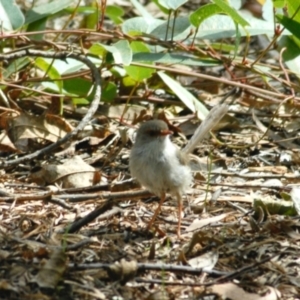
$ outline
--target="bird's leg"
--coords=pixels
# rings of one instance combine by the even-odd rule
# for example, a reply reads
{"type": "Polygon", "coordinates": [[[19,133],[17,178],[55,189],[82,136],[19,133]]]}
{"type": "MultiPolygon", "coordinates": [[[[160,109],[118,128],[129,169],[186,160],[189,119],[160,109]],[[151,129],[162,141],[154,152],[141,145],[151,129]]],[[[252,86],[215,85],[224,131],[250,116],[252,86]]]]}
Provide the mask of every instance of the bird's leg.
{"type": "Polygon", "coordinates": [[[182,207],[182,197],[180,193],[177,193],[176,196],[177,196],[178,206],[178,220],[177,235],[179,239],[181,236],[180,231],[181,227],[181,223],[182,207]]]}
{"type": "Polygon", "coordinates": [[[161,195],[161,198],[158,206],[152,218],[148,224],[147,229],[147,231],[148,229],[149,231],[152,226],[156,218],[160,211],[162,205],[165,200],[166,193],[165,195],[164,191],[161,195]]]}

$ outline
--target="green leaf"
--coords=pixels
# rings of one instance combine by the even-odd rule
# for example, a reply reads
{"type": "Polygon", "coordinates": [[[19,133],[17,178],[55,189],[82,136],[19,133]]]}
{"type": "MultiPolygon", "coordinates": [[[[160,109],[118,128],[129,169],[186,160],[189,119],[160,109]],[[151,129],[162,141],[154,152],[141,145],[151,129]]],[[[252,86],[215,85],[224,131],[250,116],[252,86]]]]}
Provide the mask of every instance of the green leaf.
{"type": "Polygon", "coordinates": [[[235,22],[236,27],[236,31],[235,46],[234,56],[233,58],[235,59],[238,53],[239,47],[240,45],[241,35],[238,24],[236,23],[235,22]]]}
{"type": "MultiPolygon", "coordinates": [[[[125,69],[127,73],[134,81],[139,82],[140,82],[146,79],[150,78],[155,71],[153,68],[149,68],[137,66],[127,66],[129,67],[125,67],[125,69]]],[[[137,54],[143,51],[147,53],[148,52],[150,51],[148,47],[145,43],[138,41],[133,41],[130,46],[132,50],[133,53],[137,53],[137,54]]],[[[151,65],[147,60],[143,60],[142,62],[151,65]]]]}
{"type": "Polygon", "coordinates": [[[24,25],[24,21],[25,19],[23,14],[18,5],[17,6],[14,0],[0,0],[0,18],[1,28],[3,28],[5,32],[6,31],[11,31],[19,28],[24,25]]]}
{"type": "Polygon", "coordinates": [[[170,19],[169,23],[166,21],[158,26],[153,30],[149,33],[159,39],[164,40],[165,40],[166,36],[166,32],[168,32],[167,40],[173,39],[174,40],[180,40],[186,38],[190,31],[191,27],[190,21],[188,17],[177,17],[175,21],[175,25],[173,29],[174,18],[170,19]]]}
{"type": "Polygon", "coordinates": [[[229,53],[235,51],[235,45],[222,43],[210,43],[210,46],[214,49],[218,51],[227,52],[229,53]]]}
{"type": "Polygon", "coordinates": [[[124,86],[125,87],[131,87],[136,85],[136,81],[132,78],[129,76],[125,76],[127,77],[122,78],[122,83],[124,86]]]}
{"type": "Polygon", "coordinates": [[[223,11],[220,7],[215,4],[208,4],[202,6],[193,13],[190,15],[189,19],[192,25],[196,26],[194,27],[199,27],[202,22],[213,15],[221,13],[223,11]]]}
{"type": "Polygon", "coordinates": [[[174,10],[174,11],[176,10],[185,3],[188,1],[186,0],[158,0],[158,3],[165,8],[169,10],[174,10]]]}
{"type": "Polygon", "coordinates": [[[151,78],[152,74],[156,71],[152,68],[149,68],[137,66],[127,66],[125,67],[124,67],[127,73],[133,80],[137,82],[141,82],[146,79],[151,78]]]}
{"type": "Polygon", "coordinates": [[[297,212],[294,206],[293,201],[287,201],[279,199],[274,199],[270,197],[265,197],[261,199],[254,199],[253,202],[253,207],[256,214],[258,214],[259,206],[266,214],[271,215],[275,215],[273,214],[280,215],[284,215],[293,216],[297,215],[297,212]]]}
{"type": "Polygon", "coordinates": [[[117,25],[122,23],[123,21],[121,17],[124,15],[124,11],[121,7],[113,5],[108,5],[107,7],[106,5],[105,15],[111,19],[117,25]]]}
{"type": "Polygon", "coordinates": [[[299,10],[299,5],[300,5],[299,1],[291,0],[286,0],[286,4],[288,12],[288,14],[291,18],[293,15],[293,19],[296,21],[300,22],[300,14],[298,8],[299,10]]]}
{"type": "Polygon", "coordinates": [[[131,64],[132,58],[132,51],[129,42],[126,40],[121,40],[114,44],[113,43],[113,47],[117,50],[112,52],[113,55],[116,63],[120,63],[119,62],[126,66],[131,64]]]}
{"type": "Polygon", "coordinates": [[[160,53],[159,53],[138,52],[133,54],[133,61],[136,62],[143,62],[143,61],[159,63],[170,64],[180,64],[184,65],[201,66],[209,67],[213,66],[220,65],[220,62],[209,58],[200,59],[191,55],[185,54],[160,53]]]}
{"type": "Polygon", "coordinates": [[[296,21],[293,19],[287,17],[283,15],[276,15],[276,17],[281,24],[287,29],[295,36],[299,39],[300,39],[300,23],[296,21]]]}
{"type": "Polygon", "coordinates": [[[249,26],[249,23],[237,13],[237,11],[231,7],[223,0],[213,0],[216,5],[220,7],[223,11],[225,13],[231,17],[235,23],[236,23],[242,26],[242,27],[249,26]]]}
{"type": "Polygon", "coordinates": [[[62,92],[63,86],[63,82],[61,79],[60,73],[56,70],[54,66],[46,61],[45,59],[38,57],[35,61],[35,65],[39,68],[45,72],[47,72],[46,76],[48,76],[52,79],[53,79],[55,83],[59,89],[60,92],[62,92]]]}
{"type": "Polygon", "coordinates": [[[170,77],[165,73],[163,71],[159,71],[158,74],[164,82],[174,93],[193,113],[197,113],[197,115],[200,120],[204,120],[204,119],[208,113],[208,111],[204,105],[187,90],[183,87],[176,81],[170,77]]]}
{"type": "Polygon", "coordinates": [[[4,78],[8,78],[13,74],[19,71],[30,63],[32,61],[28,58],[30,57],[23,57],[12,61],[9,65],[9,66],[4,69],[3,70],[3,74],[4,78]]]}
{"type": "Polygon", "coordinates": [[[85,98],[91,95],[89,95],[89,94],[92,89],[92,82],[89,80],[84,79],[80,78],[73,78],[65,80],[64,81],[64,90],[68,93],[76,97],[85,98]]]}
{"type": "Polygon", "coordinates": [[[296,74],[300,79],[300,71],[299,73],[300,67],[300,40],[293,36],[282,36],[278,42],[279,49],[286,48],[282,55],[283,55],[283,59],[288,68],[296,74]]]}
{"type": "Polygon", "coordinates": [[[139,1],[135,0],[130,0],[131,2],[138,11],[143,18],[147,20],[151,19],[155,19],[153,17],[145,8],[139,1]]]}
{"type": "MultiPolygon", "coordinates": [[[[133,52],[133,53],[150,52],[149,48],[148,47],[144,42],[138,41],[135,41],[131,42],[130,46],[133,52]]],[[[145,60],[143,61],[148,61],[146,60],[145,60]]]]}
{"type": "MultiPolygon", "coordinates": [[[[77,7],[76,10],[77,13],[80,13],[84,15],[87,15],[95,13],[98,11],[96,7],[90,6],[79,6],[81,7],[77,7]]],[[[74,12],[74,8],[72,7],[67,7],[64,9],[64,13],[65,12],[69,14],[72,14],[74,12]]]]}
{"type": "Polygon", "coordinates": [[[118,64],[126,65],[130,65],[130,64],[132,60],[132,51],[130,47],[129,42],[126,40],[121,40],[116,43],[111,45],[106,45],[98,43],[93,45],[89,50],[89,52],[95,55],[99,55],[103,60],[107,56],[107,52],[111,53],[113,57],[113,63],[118,64]]]}
{"type": "Polygon", "coordinates": [[[148,19],[149,18],[140,17],[137,17],[126,20],[122,25],[122,32],[129,35],[139,35],[143,33],[149,33],[161,24],[165,23],[165,21],[152,18],[148,19]]]}
{"type": "MultiPolygon", "coordinates": [[[[67,58],[64,60],[56,59],[53,64],[53,65],[57,71],[58,69],[60,74],[64,74],[73,73],[79,70],[87,70],[88,68],[85,64],[80,61],[77,60],[72,58],[67,58]]],[[[89,60],[91,60],[96,66],[100,66],[102,62],[102,60],[98,59],[97,58],[88,56],[89,60]]],[[[45,57],[45,61],[49,63],[49,64],[52,63],[52,59],[46,59],[45,57]]]]}
{"type": "Polygon", "coordinates": [[[159,8],[163,13],[168,14],[169,12],[169,10],[167,9],[159,3],[159,0],[152,0],[152,2],[154,2],[159,8]]]}
{"type": "Polygon", "coordinates": [[[285,4],[285,0],[273,0],[273,4],[275,8],[283,8],[285,4]]]}
{"type": "Polygon", "coordinates": [[[106,51],[105,46],[99,43],[96,43],[92,45],[89,49],[89,53],[96,55],[97,55],[102,58],[104,58],[106,53],[107,53],[107,49],[106,51]]]}
{"type": "Polygon", "coordinates": [[[112,102],[115,98],[117,94],[117,88],[116,84],[112,82],[108,82],[106,86],[104,86],[101,97],[101,101],[102,100],[105,102],[112,102]]]}
{"type": "MultiPolygon", "coordinates": [[[[47,21],[47,18],[43,18],[29,24],[27,28],[27,31],[30,32],[41,31],[45,30],[47,21]]],[[[40,33],[42,34],[39,34],[31,35],[31,39],[36,40],[38,41],[43,40],[44,34],[40,33]]]]}
{"type": "Polygon", "coordinates": [[[99,13],[97,8],[95,6],[95,11],[93,13],[89,14],[85,14],[85,16],[81,25],[84,28],[96,30],[95,29],[99,20],[99,13]]]}
{"type": "Polygon", "coordinates": [[[89,105],[90,103],[91,102],[84,98],[78,98],[74,97],[76,98],[72,98],[72,103],[75,105],[89,105]]]}
{"type": "Polygon", "coordinates": [[[69,6],[75,2],[72,0],[56,0],[51,2],[37,6],[33,7],[31,10],[30,9],[26,15],[25,22],[27,24],[29,24],[38,20],[42,19],[46,17],[52,16],[57,13],[61,11],[65,8],[69,6]]]}
{"type": "MultiPolygon", "coordinates": [[[[235,23],[232,18],[227,15],[214,15],[203,21],[200,26],[197,34],[197,38],[204,39],[208,39],[215,40],[219,39],[232,38],[236,36],[236,28],[235,23]]],[[[245,12],[241,11],[240,13],[246,20],[252,26],[248,27],[246,32],[242,27],[240,32],[241,36],[249,36],[261,35],[259,34],[274,36],[274,22],[267,21],[253,17],[245,12]]],[[[290,34],[288,31],[284,31],[282,35],[286,35],[290,34]]]]}

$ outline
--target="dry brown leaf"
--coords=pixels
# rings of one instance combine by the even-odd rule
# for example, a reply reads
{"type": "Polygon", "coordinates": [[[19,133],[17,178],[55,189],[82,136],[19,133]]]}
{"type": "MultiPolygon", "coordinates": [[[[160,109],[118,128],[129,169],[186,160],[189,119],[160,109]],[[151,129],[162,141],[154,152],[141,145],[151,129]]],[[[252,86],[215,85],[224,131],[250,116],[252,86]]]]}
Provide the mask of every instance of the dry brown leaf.
{"type": "Polygon", "coordinates": [[[121,104],[119,105],[104,105],[99,107],[99,111],[105,115],[106,116],[113,119],[119,119],[123,112],[125,111],[124,117],[123,115],[124,120],[133,121],[135,120],[136,116],[139,116],[139,118],[146,115],[147,111],[144,106],[134,105],[129,106],[126,104],[121,104]]]}
{"type": "Polygon", "coordinates": [[[249,172],[271,172],[277,174],[284,174],[288,172],[288,170],[286,166],[264,166],[262,167],[248,167],[249,172]]]}
{"type": "Polygon", "coordinates": [[[239,300],[243,299],[244,300],[276,300],[280,299],[279,296],[279,291],[275,289],[272,287],[268,287],[268,292],[263,295],[251,293],[249,293],[245,291],[240,287],[235,284],[231,283],[227,283],[223,284],[217,284],[213,286],[212,287],[212,291],[218,295],[219,295],[224,299],[239,300]]]}
{"type": "Polygon", "coordinates": [[[13,291],[17,292],[19,290],[13,286],[10,282],[4,279],[0,279],[0,290],[7,291],[13,291]]]}
{"type": "Polygon", "coordinates": [[[11,140],[5,132],[2,132],[0,135],[0,151],[3,152],[15,152],[20,153],[21,151],[15,147],[11,140]]]}
{"type": "Polygon", "coordinates": [[[107,270],[111,279],[115,280],[119,280],[122,284],[124,284],[129,280],[135,277],[138,267],[137,262],[135,261],[127,261],[123,259],[119,262],[115,262],[114,264],[110,265],[109,269],[107,270]]]}
{"type": "Polygon", "coordinates": [[[197,230],[212,223],[220,221],[225,218],[231,214],[231,212],[227,213],[226,213],[212,217],[204,219],[197,219],[193,221],[191,225],[186,228],[186,232],[190,232],[196,230],[197,230]]]}
{"type": "Polygon", "coordinates": [[[211,271],[215,266],[218,261],[219,255],[217,251],[211,251],[202,255],[188,260],[189,265],[195,268],[199,268],[204,270],[202,271],[211,271]]]}
{"type": "Polygon", "coordinates": [[[53,252],[50,258],[38,273],[33,282],[36,282],[39,286],[40,287],[46,288],[50,288],[54,289],[62,278],[63,273],[65,272],[66,266],[66,260],[67,258],[65,253],[62,249],[58,249],[54,251],[53,252]]]}
{"type": "Polygon", "coordinates": [[[30,179],[34,182],[49,184],[55,183],[59,185],[64,188],[79,187],[85,187],[90,186],[95,184],[95,178],[101,179],[99,175],[96,175],[97,171],[92,167],[84,162],[79,156],[75,156],[68,160],[62,165],[53,165],[55,164],[44,165],[41,170],[30,175],[30,179]]]}
{"type": "Polygon", "coordinates": [[[37,138],[51,142],[55,142],[59,139],[63,137],[73,129],[65,120],[58,116],[52,115],[46,115],[38,116],[23,112],[13,115],[12,114],[6,115],[7,119],[6,125],[6,130],[8,135],[15,145],[22,150],[27,151],[27,143],[21,142],[19,140],[37,139],[37,138]]]}

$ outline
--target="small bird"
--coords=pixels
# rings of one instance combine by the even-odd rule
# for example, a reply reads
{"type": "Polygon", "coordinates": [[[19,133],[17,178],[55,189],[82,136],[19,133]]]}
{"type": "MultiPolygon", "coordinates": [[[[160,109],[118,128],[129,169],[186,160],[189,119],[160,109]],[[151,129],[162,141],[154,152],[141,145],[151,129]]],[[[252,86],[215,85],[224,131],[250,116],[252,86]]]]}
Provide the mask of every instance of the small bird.
{"type": "Polygon", "coordinates": [[[148,231],[151,228],[157,216],[166,197],[166,192],[177,198],[178,204],[178,219],[177,236],[180,237],[181,216],[182,208],[182,196],[191,184],[193,178],[189,164],[189,155],[197,145],[204,137],[220,120],[226,113],[228,109],[226,105],[222,104],[212,109],[205,119],[197,129],[185,148],[181,150],[169,139],[172,133],[165,122],[161,120],[153,120],[144,122],[137,131],[136,138],[130,154],[129,164],[131,176],[139,181],[141,185],[156,195],[160,197],[160,202],[154,214],[147,227],[148,231]]]}

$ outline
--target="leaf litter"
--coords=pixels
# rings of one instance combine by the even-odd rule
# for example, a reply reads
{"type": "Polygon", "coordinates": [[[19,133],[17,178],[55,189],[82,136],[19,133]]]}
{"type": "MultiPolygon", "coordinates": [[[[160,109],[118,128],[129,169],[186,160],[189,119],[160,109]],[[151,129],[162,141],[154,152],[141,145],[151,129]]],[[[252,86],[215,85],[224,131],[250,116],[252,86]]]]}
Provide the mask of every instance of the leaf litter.
{"type": "MultiPolygon", "coordinates": [[[[200,171],[202,181],[196,180],[184,201],[184,214],[182,230],[183,240],[178,240],[175,235],[176,221],[176,204],[170,199],[164,203],[162,212],[156,222],[154,233],[146,233],[144,229],[156,206],[156,199],[141,189],[131,180],[128,171],[128,158],[131,142],[124,143],[119,135],[109,146],[109,141],[96,146],[87,144],[82,146],[78,153],[83,161],[101,153],[107,153],[98,159],[93,167],[107,179],[104,183],[96,184],[90,183],[81,188],[76,182],[71,186],[62,184],[53,179],[42,185],[31,183],[30,172],[25,176],[16,171],[2,174],[1,205],[2,217],[1,228],[3,280],[1,285],[6,295],[43,292],[52,293],[61,285],[61,296],[70,292],[87,297],[105,299],[114,294],[112,284],[120,283],[119,292],[125,297],[140,297],[144,284],[148,284],[147,295],[156,295],[163,284],[167,292],[181,297],[182,285],[191,286],[185,290],[191,296],[213,293],[235,299],[278,299],[282,293],[292,295],[298,293],[299,285],[297,281],[298,259],[299,221],[292,199],[297,199],[297,188],[290,197],[288,186],[297,178],[290,169],[275,162],[277,149],[275,145],[261,144],[260,151],[269,162],[274,162],[274,167],[265,164],[259,155],[251,155],[249,148],[233,150],[235,154],[230,158],[226,153],[226,143],[240,145],[237,129],[232,136],[225,128],[218,130],[218,138],[223,140],[224,146],[218,145],[215,138],[206,141],[197,148],[196,155],[206,155],[208,147],[212,153],[205,160],[214,159],[211,172],[200,171]],[[54,185],[50,194],[43,199],[34,200],[32,196],[49,189],[49,184],[54,185]],[[69,209],[51,200],[60,199],[68,205],[69,209]],[[274,176],[280,184],[269,182],[274,176]],[[90,156],[84,155],[89,147],[90,156]],[[34,288],[28,288],[29,281],[34,288]],[[270,145],[275,150],[269,151],[270,145]],[[198,274],[191,273],[190,268],[198,274]],[[284,193],[288,196],[281,199],[284,193]]],[[[53,162],[68,174],[67,162],[72,158],[59,158],[53,162]]],[[[78,171],[72,168],[71,172],[83,179],[83,167],[78,171]]],[[[57,175],[60,180],[67,175],[57,175]]],[[[41,165],[48,166],[41,160],[41,165]]],[[[45,178],[52,178],[46,173],[45,178]]]]}
{"type": "MultiPolygon", "coordinates": [[[[75,144],[70,143],[60,147],[59,151],[1,170],[0,205],[1,212],[0,235],[1,278],[0,287],[2,299],[16,299],[23,297],[41,299],[145,299],[202,299],[212,295],[217,299],[296,299],[300,293],[299,270],[299,197],[298,176],[299,155],[297,135],[299,113],[291,102],[280,103],[243,92],[231,102],[228,98],[229,113],[209,138],[199,145],[194,153],[197,166],[201,157],[201,168],[195,168],[194,183],[184,199],[184,206],[181,241],[176,236],[176,203],[170,198],[165,202],[152,233],[144,230],[155,209],[158,200],[131,180],[128,170],[128,160],[136,124],[154,117],[156,112],[152,104],[158,99],[165,108],[158,115],[172,126],[175,133],[173,140],[182,148],[199,122],[165,87],[169,99],[151,94],[147,100],[131,106],[122,104],[102,106],[95,115],[92,129],[85,127],[75,144]],[[48,170],[50,165],[55,167],[54,174],[48,170]],[[72,152],[64,151],[72,146],[72,152]],[[123,120],[118,119],[123,113],[123,120]]],[[[10,155],[34,151],[55,142],[73,129],[73,123],[78,124],[85,114],[66,105],[64,117],[40,114],[34,119],[31,111],[20,104],[19,120],[6,119],[2,114],[1,155],[9,161],[10,155]]],[[[208,106],[220,102],[222,98],[213,93],[202,101],[208,106]]],[[[211,89],[223,94],[229,90],[216,81],[211,89]]],[[[117,96],[129,98],[125,89],[117,96]]],[[[197,86],[197,81],[191,81],[191,88],[197,86]]],[[[137,94],[135,101],[141,100],[137,94]]]]}

